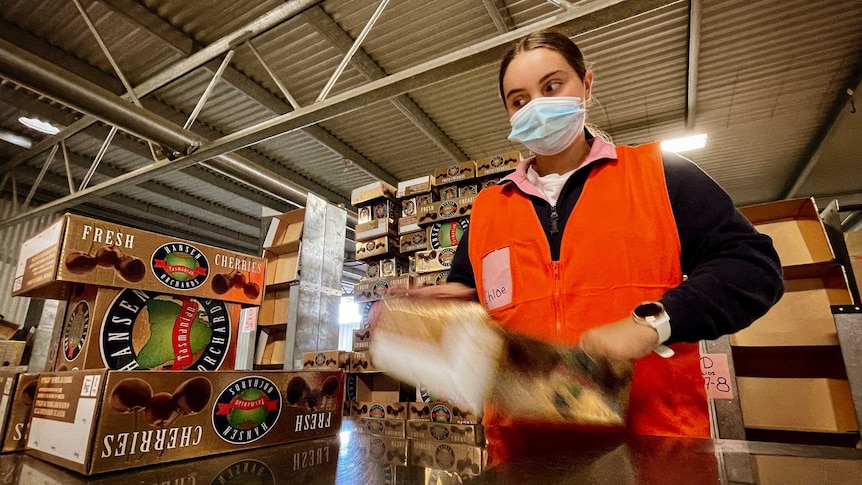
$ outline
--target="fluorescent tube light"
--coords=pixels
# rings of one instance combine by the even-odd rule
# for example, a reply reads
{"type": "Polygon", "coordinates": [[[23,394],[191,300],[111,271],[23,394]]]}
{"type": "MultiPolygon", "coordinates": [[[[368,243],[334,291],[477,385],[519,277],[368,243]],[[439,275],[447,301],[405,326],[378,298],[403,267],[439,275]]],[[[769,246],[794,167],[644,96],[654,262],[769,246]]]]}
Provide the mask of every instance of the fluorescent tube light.
{"type": "Polygon", "coordinates": [[[51,135],[57,134],[60,130],[59,128],[49,123],[39,120],[35,118],[30,118],[22,116],[17,119],[23,125],[34,130],[51,135]]]}
{"type": "Polygon", "coordinates": [[[678,153],[698,149],[705,147],[707,138],[707,134],[700,134],[661,141],[661,150],[678,153]]]}

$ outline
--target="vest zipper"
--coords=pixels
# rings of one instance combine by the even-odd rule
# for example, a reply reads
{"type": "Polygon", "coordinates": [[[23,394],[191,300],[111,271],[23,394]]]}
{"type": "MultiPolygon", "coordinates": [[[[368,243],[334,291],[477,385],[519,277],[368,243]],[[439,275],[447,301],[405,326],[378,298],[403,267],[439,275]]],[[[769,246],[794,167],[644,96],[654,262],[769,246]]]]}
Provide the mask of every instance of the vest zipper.
{"type": "Polygon", "coordinates": [[[559,229],[558,222],[559,218],[557,210],[556,204],[551,206],[551,212],[550,216],[551,220],[551,231],[550,229],[551,234],[555,234],[559,233],[559,229]]]}
{"type": "Polygon", "coordinates": [[[559,261],[552,261],[552,265],[554,281],[553,297],[555,324],[556,322],[556,331],[558,338],[562,333],[562,324],[561,320],[562,312],[560,294],[560,265],[559,261]]]}

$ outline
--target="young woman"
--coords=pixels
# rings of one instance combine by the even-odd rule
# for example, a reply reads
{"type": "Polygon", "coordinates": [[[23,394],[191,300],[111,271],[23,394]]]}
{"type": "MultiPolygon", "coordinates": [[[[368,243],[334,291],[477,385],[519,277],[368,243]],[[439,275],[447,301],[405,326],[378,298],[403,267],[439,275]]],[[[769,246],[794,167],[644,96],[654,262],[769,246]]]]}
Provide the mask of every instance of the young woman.
{"type": "MultiPolygon", "coordinates": [[[[533,337],[582,347],[588,354],[636,361],[626,431],[638,434],[709,437],[709,420],[697,342],[742,330],[763,314],[783,295],[781,265],[769,237],[758,233],[736,209],[730,197],[699,168],[679,155],[661,152],[657,142],[632,147],[616,146],[584,129],[585,104],[590,100],[593,78],[578,47],[563,34],[542,31],[519,40],[503,58],[499,79],[500,92],[512,125],[510,140],[522,143],[534,153],[498,186],[483,190],[475,200],[469,230],[459,245],[446,286],[422,290],[414,296],[477,297],[504,328],[533,337]]],[[[490,414],[484,418],[491,447],[497,438],[512,443],[548,442],[533,424],[526,425],[517,417],[490,414]]]]}

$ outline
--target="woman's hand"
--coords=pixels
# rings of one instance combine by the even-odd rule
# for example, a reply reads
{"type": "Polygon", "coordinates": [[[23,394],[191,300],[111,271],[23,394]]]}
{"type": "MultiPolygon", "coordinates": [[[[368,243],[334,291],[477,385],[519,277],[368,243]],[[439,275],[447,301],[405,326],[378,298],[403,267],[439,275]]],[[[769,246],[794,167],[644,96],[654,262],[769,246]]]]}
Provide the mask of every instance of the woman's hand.
{"type": "Polygon", "coordinates": [[[405,288],[392,288],[387,295],[391,296],[415,298],[449,298],[471,300],[479,299],[476,289],[459,283],[446,283],[446,284],[407,289],[405,288]]]}
{"type": "Polygon", "coordinates": [[[620,360],[632,360],[641,358],[650,354],[658,344],[658,334],[655,329],[636,323],[630,316],[617,322],[594,328],[586,332],[581,336],[580,345],[587,354],[594,358],[603,357],[620,360]]]}

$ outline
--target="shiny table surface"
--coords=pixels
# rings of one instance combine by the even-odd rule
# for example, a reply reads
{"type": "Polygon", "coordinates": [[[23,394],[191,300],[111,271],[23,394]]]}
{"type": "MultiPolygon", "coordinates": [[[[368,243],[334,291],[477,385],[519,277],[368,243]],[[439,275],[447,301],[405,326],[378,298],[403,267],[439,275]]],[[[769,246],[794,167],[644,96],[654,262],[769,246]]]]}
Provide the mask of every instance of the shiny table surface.
{"type": "Polygon", "coordinates": [[[395,464],[399,458],[370,452],[350,421],[345,421],[338,436],[209,457],[88,477],[68,471],[20,452],[0,455],[0,484],[113,484],[180,485],[216,484],[425,484],[442,485],[463,483],[478,484],[548,484],[571,483],[648,484],[754,483],[862,484],[862,449],[736,441],[590,435],[569,435],[553,444],[553,452],[526,453],[510,462],[486,468],[477,476],[460,476],[450,472],[395,464]]]}

